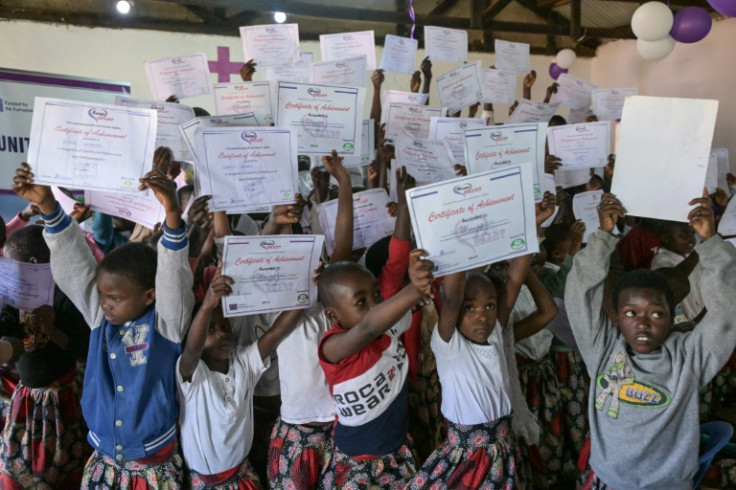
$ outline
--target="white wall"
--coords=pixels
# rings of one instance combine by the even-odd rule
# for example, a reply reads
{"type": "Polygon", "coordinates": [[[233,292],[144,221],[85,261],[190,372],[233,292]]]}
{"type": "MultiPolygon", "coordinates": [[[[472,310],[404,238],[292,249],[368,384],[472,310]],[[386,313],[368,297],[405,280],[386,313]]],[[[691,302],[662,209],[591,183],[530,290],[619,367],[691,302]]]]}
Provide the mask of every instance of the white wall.
{"type": "Polygon", "coordinates": [[[631,40],[611,42],[600,47],[592,63],[590,80],[601,88],[637,87],[640,95],[714,99],[719,100],[719,109],[712,147],[726,147],[729,151],[732,170],[736,167],[736,98],[734,90],[736,77],[736,17],[714,22],[710,34],[702,41],[692,44],[678,43],[672,53],[664,59],[656,61],[646,61],[640,58],[636,50],[636,41],[631,40]]]}

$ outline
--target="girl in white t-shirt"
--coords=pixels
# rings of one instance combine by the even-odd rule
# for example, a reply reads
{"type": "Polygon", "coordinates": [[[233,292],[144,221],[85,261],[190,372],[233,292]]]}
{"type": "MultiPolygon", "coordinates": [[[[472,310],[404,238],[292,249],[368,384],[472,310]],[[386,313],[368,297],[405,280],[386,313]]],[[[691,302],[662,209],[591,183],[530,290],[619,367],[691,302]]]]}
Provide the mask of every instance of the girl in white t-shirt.
{"type": "Polygon", "coordinates": [[[510,260],[509,276],[503,288],[498,290],[487,276],[476,272],[458,273],[445,277],[440,292],[442,304],[438,327],[433,333],[431,346],[436,358],[438,372],[442,389],[442,412],[448,423],[448,437],[446,442],[431,455],[406,487],[412,489],[427,488],[510,489],[516,487],[515,443],[511,428],[512,398],[510,394],[508,364],[504,350],[503,330],[508,327],[510,315],[522,284],[526,283],[537,302],[537,313],[521,321],[539,321],[533,316],[540,315],[552,319],[557,312],[554,302],[534,274],[529,272],[532,255],[510,260]]]}
{"type": "Polygon", "coordinates": [[[260,489],[259,479],[247,459],[253,439],[253,390],[260,377],[270,364],[269,357],[280,341],[292,331],[300,314],[300,310],[287,311],[280,314],[270,329],[255,342],[246,346],[238,346],[229,321],[222,314],[221,297],[231,293],[232,278],[222,275],[220,265],[197,314],[192,321],[183,351],[177,363],[177,379],[180,414],[181,445],[188,470],[188,486],[194,490],[227,488],[260,489]]]}

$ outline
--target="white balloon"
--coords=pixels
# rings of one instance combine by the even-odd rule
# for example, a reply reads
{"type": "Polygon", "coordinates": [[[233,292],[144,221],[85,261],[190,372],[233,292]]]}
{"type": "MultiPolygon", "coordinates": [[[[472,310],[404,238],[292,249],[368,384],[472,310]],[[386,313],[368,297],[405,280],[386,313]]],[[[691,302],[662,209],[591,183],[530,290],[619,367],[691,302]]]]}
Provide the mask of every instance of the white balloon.
{"type": "Polygon", "coordinates": [[[655,41],[664,38],[670,31],[673,25],[674,19],[674,15],[667,5],[658,1],[651,1],[644,4],[637,8],[632,17],[631,22],[631,26],[634,34],[640,39],[646,41],[655,41]]]}
{"type": "Polygon", "coordinates": [[[561,50],[557,53],[555,62],[560,68],[565,69],[569,69],[573,65],[576,60],[576,53],[571,49],[567,48],[561,50]]]}
{"type": "Polygon", "coordinates": [[[676,42],[669,34],[665,38],[654,41],[647,41],[640,39],[637,40],[637,50],[640,56],[646,60],[659,60],[669,55],[675,47],[676,42]]]}

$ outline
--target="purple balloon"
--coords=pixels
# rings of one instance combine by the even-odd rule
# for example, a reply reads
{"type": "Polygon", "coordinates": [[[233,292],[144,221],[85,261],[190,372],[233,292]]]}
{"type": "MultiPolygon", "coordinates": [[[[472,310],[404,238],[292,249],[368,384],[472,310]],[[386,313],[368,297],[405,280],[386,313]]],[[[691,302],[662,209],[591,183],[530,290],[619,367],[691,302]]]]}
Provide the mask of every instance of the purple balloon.
{"type": "Polygon", "coordinates": [[[560,67],[555,63],[554,62],[550,64],[549,71],[550,76],[555,80],[557,80],[560,75],[564,73],[568,73],[568,69],[564,69],[560,67]]]}
{"type": "Polygon", "coordinates": [[[732,0],[707,0],[711,7],[718,12],[723,15],[731,17],[736,17],[736,1],[732,0]]]}
{"type": "MultiPolygon", "coordinates": [[[[694,43],[700,41],[710,32],[712,25],[712,19],[708,11],[703,8],[697,7],[687,7],[678,11],[674,16],[674,20],[670,35],[677,41],[683,43],[694,43]]],[[[735,4],[736,0],[730,0],[735,4]]]]}

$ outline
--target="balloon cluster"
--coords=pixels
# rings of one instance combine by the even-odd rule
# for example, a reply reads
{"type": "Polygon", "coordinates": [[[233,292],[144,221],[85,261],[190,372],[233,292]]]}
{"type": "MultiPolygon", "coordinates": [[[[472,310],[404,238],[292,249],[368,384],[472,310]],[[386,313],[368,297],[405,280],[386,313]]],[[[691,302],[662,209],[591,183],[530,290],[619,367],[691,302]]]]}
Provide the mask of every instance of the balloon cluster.
{"type": "MultiPolygon", "coordinates": [[[[674,15],[666,4],[656,1],[651,1],[641,5],[634,13],[631,20],[632,31],[637,37],[637,50],[640,56],[647,60],[659,60],[670,54],[677,42],[686,43],[695,43],[705,38],[710,31],[712,24],[712,19],[708,10],[698,7],[687,7],[680,10],[674,15]]],[[[736,13],[735,1],[731,0],[707,0],[717,10],[714,4],[722,4],[736,13]]]]}
{"type": "Polygon", "coordinates": [[[560,75],[564,73],[568,73],[569,68],[573,65],[576,60],[576,53],[571,49],[567,48],[559,51],[554,62],[550,64],[549,71],[550,76],[556,81],[560,75]]]}

